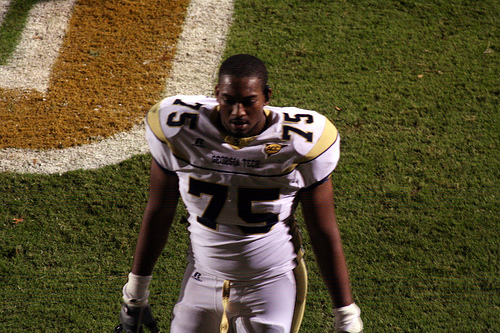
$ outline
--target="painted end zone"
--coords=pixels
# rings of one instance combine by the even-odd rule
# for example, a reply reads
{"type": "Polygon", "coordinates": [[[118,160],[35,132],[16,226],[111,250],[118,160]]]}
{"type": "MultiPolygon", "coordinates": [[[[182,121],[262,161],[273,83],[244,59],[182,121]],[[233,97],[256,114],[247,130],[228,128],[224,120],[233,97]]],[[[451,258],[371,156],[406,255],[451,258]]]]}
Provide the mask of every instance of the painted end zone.
{"type": "Polygon", "coordinates": [[[172,23],[171,16],[184,18],[183,3],[177,2],[177,11],[166,13],[165,1],[140,1],[141,12],[129,2],[119,1],[120,5],[88,0],[76,2],[70,23],[59,58],[54,65],[46,93],[31,91],[7,89],[0,89],[0,111],[0,121],[7,125],[0,133],[0,172],[45,173],[62,173],[70,170],[96,168],[122,161],[134,155],[148,152],[144,137],[143,116],[147,109],[164,96],[178,93],[193,94],[211,94],[217,68],[220,63],[225,44],[225,39],[231,20],[233,1],[220,1],[194,0],[190,2],[183,26],[175,22],[167,33],[164,28],[152,28],[150,23],[159,20],[162,26],[172,23]],[[131,40],[138,37],[131,30],[137,30],[138,23],[155,36],[146,42],[131,40]],[[123,27],[128,25],[128,29],[111,38],[107,32],[117,33],[112,27],[123,27]],[[154,8],[155,14],[148,12],[144,17],[144,6],[154,8]]]}

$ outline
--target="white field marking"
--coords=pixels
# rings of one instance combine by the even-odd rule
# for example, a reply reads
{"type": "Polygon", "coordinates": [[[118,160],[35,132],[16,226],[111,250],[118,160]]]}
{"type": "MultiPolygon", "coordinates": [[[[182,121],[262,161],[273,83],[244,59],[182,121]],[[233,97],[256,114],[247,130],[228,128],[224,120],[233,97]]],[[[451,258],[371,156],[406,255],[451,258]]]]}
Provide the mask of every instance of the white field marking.
{"type": "Polygon", "coordinates": [[[0,0],[0,26],[4,17],[8,10],[11,0],[0,0]]]}
{"type": "Polygon", "coordinates": [[[178,94],[193,95],[213,95],[217,72],[225,46],[226,36],[232,21],[233,0],[216,1],[202,0],[192,0],[189,7],[183,30],[179,38],[176,54],[174,58],[170,75],[166,83],[165,96],[170,96],[178,94]]]}
{"type": "Polygon", "coordinates": [[[43,93],[47,92],[52,67],[58,55],[72,11],[74,4],[77,0],[55,0],[51,1],[43,1],[34,5],[30,12],[25,26],[16,49],[9,59],[6,65],[0,67],[0,87],[10,89],[19,89],[36,90],[43,93]]]}
{"type": "MultiPolygon", "coordinates": [[[[165,95],[172,95],[177,93],[211,95],[216,76],[216,73],[224,51],[226,37],[232,18],[234,0],[220,0],[215,3],[210,0],[191,0],[181,35],[177,45],[177,51],[172,66],[171,72],[166,82],[165,95]]],[[[110,138],[91,144],[63,149],[35,150],[6,148],[0,151],[0,172],[51,174],[81,169],[96,169],[106,165],[115,164],[130,158],[135,155],[147,153],[148,149],[145,139],[145,128],[143,123],[136,126],[129,132],[120,133],[110,138]]]]}

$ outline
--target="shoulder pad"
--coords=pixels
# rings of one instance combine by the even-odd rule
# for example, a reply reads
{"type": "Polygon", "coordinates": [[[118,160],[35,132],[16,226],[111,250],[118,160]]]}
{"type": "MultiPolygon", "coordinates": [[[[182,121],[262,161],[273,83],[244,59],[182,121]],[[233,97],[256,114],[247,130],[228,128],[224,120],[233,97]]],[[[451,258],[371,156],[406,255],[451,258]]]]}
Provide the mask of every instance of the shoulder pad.
{"type": "Polygon", "coordinates": [[[325,119],[324,127],[322,132],[317,134],[319,138],[314,144],[310,151],[301,158],[298,162],[303,163],[311,160],[315,158],[324,152],[336,142],[338,138],[338,131],[336,127],[326,118],[325,119]]]}
{"type": "Polygon", "coordinates": [[[168,141],[165,135],[162,130],[161,126],[160,117],[159,111],[161,102],[153,106],[148,112],[146,116],[146,121],[148,125],[151,129],[152,131],[159,140],[165,143],[169,142],[168,141]]]}
{"type": "Polygon", "coordinates": [[[295,149],[302,157],[298,162],[302,163],[313,159],[333,145],[338,138],[338,132],[335,126],[324,116],[314,111],[295,108],[282,108],[283,118],[283,128],[282,139],[291,143],[295,149]]]}
{"type": "Polygon", "coordinates": [[[157,138],[161,141],[167,143],[172,136],[175,136],[184,125],[188,125],[189,128],[195,128],[200,112],[207,109],[211,110],[216,104],[215,99],[202,96],[194,96],[176,95],[165,99],[153,106],[146,115],[146,120],[147,124],[151,129],[157,138]]]}

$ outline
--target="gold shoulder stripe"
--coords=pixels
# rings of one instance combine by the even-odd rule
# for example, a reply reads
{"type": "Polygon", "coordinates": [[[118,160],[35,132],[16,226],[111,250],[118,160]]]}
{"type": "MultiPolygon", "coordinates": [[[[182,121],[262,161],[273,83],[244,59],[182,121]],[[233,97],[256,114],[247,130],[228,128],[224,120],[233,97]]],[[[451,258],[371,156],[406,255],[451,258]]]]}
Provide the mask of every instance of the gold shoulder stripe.
{"type": "Polygon", "coordinates": [[[318,141],[312,149],[295,163],[290,166],[284,170],[284,174],[290,172],[296,168],[298,164],[307,162],[312,160],[318,156],[326,150],[335,143],[338,137],[338,131],[336,127],[327,119],[326,120],[325,127],[318,141]]]}
{"type": "Polygon", "coordinates": [[[148,111],[146,119],[149,126],[157,138],[161,141],[168,144],[169,143],[166,137],[161,128],[160,114],[159,113],[160,103],[158,103],[155,105],[148,111]]]}
{"type": "Polygon", "coordinates": [[[157,138],[164,143],[168,145],[173,154],[177,157],[185,161],[189,161],[187,155],[182,152],[172,145],[172,143],[168,140],[161,127],[160,115],[159,111],[160,107],[160,103],[155,104],[147,113],[146,120],[149,126],[157,138]]]}
{"type": "Polygon", "coordinates": [[[334,125],[327,119],[326,120],[325,127],[322,134],[320,138],[313,148],[304,156],[297,163],[303,163],[311,160],[315,158],[326,150],[332,145],[334,144],[337,139],[338,135],[338,131],[334,125]]]}

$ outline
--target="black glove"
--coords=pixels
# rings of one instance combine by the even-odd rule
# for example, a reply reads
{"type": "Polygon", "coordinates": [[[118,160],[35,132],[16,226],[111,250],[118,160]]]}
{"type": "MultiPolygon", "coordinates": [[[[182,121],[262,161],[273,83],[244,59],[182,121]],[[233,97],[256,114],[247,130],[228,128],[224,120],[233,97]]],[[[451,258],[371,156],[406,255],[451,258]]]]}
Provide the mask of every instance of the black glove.
{"type": "Polygon", "coordinates": [[[143,333],[142,325],[144,325],[153,333],[158,333],[159,331],[156,322],[153,317],[149,304],[143,307],[133,307],[123,304],[122,308],[120,312],[120,323],[115,329],[115,333],[119,333],[123,332],[128,333],[143,333]]]}

